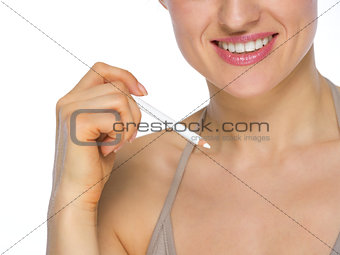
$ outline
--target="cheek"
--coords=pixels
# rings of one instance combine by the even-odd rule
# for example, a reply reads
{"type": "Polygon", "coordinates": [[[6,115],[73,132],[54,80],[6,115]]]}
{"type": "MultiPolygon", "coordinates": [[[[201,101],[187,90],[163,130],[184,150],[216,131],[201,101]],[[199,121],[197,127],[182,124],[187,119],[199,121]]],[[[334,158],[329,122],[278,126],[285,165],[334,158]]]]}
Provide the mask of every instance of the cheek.
{"type": "Polygon", "coordinates": [[[283,1],[273,0],[274,3],[271,6],[269,11],[277,22],[281,24],[283,30],[281,35],[280,46],[282,43],[282,48],[279,53],[282,60],[280,62],[281,70],[285,70],[289,73],[296,66],[307,53],[312,45],[316,31],[317,25],[316,21],[312,22],[317,16],[317,0],[287,0],[283,1]]]}
{"type": "Polygon", "coordinates": [[[304,30],[309,29],[313,30],[315,26],[316,22],[310,24],[317,16],[317,0],[301,0],[297,1],[295,0],[291,0],[279,1],[275,0],[276,3],[271,9],[274,17],[277,17],[277,20],[282,23],[282,25],[287,29],[288,35],[292,36],[299,30],[303,30],[302,33],[304,33],[304,30]],[[306,26],[309,24],[308,28],[306,26]]]}
{"type": "Polygon", "coordinates": [[[213,21],[211,19],[215,0],[170,0],[169,3],[168,8],[171,18],[174,32],[177,43],[179,48],[185,59],[189,62],[195,61],[195,55],[196,57],[201,53],[202,47],[202,43],[206,43],[203,37],[208,25],[213,21]]]}

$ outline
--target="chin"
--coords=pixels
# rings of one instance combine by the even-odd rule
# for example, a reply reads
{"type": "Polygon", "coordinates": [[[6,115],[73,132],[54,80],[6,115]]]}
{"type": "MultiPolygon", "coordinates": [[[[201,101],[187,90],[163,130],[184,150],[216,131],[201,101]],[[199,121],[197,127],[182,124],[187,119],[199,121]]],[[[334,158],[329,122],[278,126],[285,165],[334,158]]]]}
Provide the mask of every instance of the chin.
{"type": "Polygon", "coordinates": [[[225,92],[236,98],[245,99],[249,98],[258,97],[268,92],[271,88],[271,87],[262,84],[258,84],[246,83],[248,84],[244,84],[237,86],[235,86],[231,85],[224,89],[225,92]]]}
{"type": "Polygon", "coordinates": [[[216,83],[212,82],[210,83],[215,84],[219,84],[216,89],[220,90],[223,89],[223,91],[227,93],[236,98],[244,99],[249,98],[258,97],[265,94],[271,90],[275,85],[279,83],[279,81],[270,77],[264,73],[259,74],[251,73],[253,71],[249,71],[235,80],[235,78],[230,77],[224,80],[228,82],[222,82],[216,81],[216,83]],[[229,82],[230,84],[226,86],[229,82]],[[234,81],[232,82],[230,83],[230,81],[234,81]]]}

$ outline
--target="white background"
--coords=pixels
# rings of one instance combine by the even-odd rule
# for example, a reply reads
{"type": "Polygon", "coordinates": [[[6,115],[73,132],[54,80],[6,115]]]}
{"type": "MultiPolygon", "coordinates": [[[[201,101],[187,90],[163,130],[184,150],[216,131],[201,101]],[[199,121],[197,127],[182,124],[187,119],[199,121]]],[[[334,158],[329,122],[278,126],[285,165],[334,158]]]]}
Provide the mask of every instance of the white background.
{"type": "MultiPolygon", "coordinates": [[[[55,102],[71,89],[88,70],[88,68],[0,2],[0,79],[1,89],[0,111],[1,115],[0,136],[1,159],[0,182],[0,252],[3,252],[45,220],[51,187],[51,176],[54,157],[55,122],[55,102]]],[[[204,78],[187,64],[177,47],[169,14],[156,0],[105,0],[87,1],[5,0],[8,5],[91,67],[97,60],[129,70],[146,86],[149,95],[145,100],[179,120],[209,97],[204,78]],[[173,99],[180,105],[175,110],[171,104],[173,99]],[[196,92],[188,101],[188,95],[194,88],[196,92]]],[[[340,4],[320,18],[317,36],[315,40],[317,63],[320,72],[340,86],[339,51],[340,4]]],[[[46,243],[46,224],[44,224],[5,254],[44,254],[46,243]]],[[[319,2],[319,13],[330,7],[336,0],[323,0],[319,2]]],[[[151,120],[143,114],[143,121],[151,120]]]]}

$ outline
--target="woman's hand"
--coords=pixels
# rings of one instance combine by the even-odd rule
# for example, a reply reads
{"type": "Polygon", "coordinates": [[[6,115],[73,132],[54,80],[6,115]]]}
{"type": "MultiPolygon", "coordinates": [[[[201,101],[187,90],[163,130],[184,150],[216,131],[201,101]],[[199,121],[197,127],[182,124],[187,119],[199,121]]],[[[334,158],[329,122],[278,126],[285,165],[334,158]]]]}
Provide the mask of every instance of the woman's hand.
{"type": "MultiPolygon", "coordinates": [[[[130,93],[139,96],[148,94],[145,89],[130,72],[98,61],[72,90],[58,101],[56,108],[57,119],[56,124],[56,147],[53,177],[53,183],[48,216],[56,219],[50,219],[48,237],[48,252],[55,254],[67,254],[75,251],[73,246],[78,242],[72,243],[72,232],[79,237],[75,239],[86,245],[90,245],[92,248],[82,247],[90,253],[97,251],[95,235],[96,213],[98,203],[104,186],[110,175],[114,163],[115,153],[126,141],[133,140],[137,132],[137,126],[141,119],[141,112],[135,101],[131,98],[130,93]],[[72,140],[71,136],[72,128],[79,142],[113,142],[119,133],[122,137],[118,144],[107,146],[82,146],[72,140]],[[122,120],[118,121],[113,113],[90,113],[94,109],[107,109],[114,110],[119,113],[122,120]],[[80,109],[88,109],[87,113],[77,114],[75,125],[71,124],[72,114],[80,109]],[[113,125],[117,121],[123,123],[125,127],[124,131],[117,132],[113,130],[113,125]],[[83,236],[85,240],[79,241],[83,231],[89,231],[90,236],[83,236]],[[68,233],[70,240],[66,241],[65,237],[61,237],[63,231],[68,233]],[[130,125],[126,129],[128,121],[136,126],[130,125]]],[[[122,124],[116,128],[122,129],[122,124]]]]}

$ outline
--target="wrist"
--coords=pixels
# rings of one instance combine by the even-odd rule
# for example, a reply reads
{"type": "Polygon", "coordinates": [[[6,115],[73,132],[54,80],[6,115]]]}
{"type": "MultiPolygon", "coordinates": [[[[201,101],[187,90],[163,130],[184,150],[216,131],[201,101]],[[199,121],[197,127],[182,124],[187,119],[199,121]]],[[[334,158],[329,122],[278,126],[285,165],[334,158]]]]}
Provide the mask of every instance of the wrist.
{"type": "Polygon", "coordinates": [[[67,206],[58,208],[57,203],[55,203],[49,210],[47,226],[48,228],[48,239],[47,254],[75,254],[85,247],[88,247],[84,254],[99,254],[97,239],[97,212],[77,207],[71,204],[67,206]]]}
{"type": "Polygon", "coordinates": [[[88,197],[86,193],[86,189],[82,189],[75,186],[76,185],[72,185],[60,184],[51,194],[49,206],[49,215],[52,213],[58,213],[63,210],[67,208],[73,208],[71,209],[77,211],[80,213],[97,213],[98,203],[88,197]]]}

